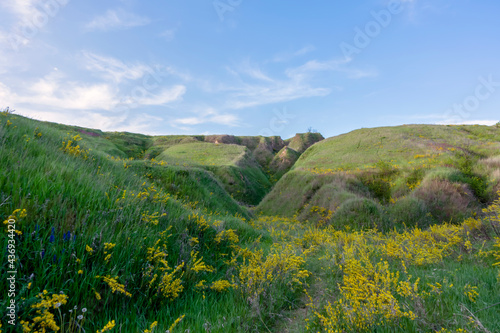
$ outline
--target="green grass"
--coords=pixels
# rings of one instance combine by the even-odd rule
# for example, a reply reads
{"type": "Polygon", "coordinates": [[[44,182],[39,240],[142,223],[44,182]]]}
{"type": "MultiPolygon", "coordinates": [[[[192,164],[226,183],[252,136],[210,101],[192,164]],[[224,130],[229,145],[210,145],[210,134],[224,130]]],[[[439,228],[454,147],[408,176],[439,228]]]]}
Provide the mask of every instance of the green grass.
{"type": "Polygon", "coordinates": [[[223,144],[217,144],[205,142],[196,142],[176,145],[169,148],[162,152],[157,158],[171,163],[180,164],[184,163],[194,165],[214,165],[218,166],[235,165],[239,163],[245,163],[248,159],[245,147],[237,145],[223,144]]]}
{"type": "MultiPolygon", "coordinates": [[[[215,274],[203,273],[190,279],[205,279],[209,282],[226,277],[229,267],[224,262],[231,254],[230,243],[214,241],[218,230],[232,229],[237,232],[242,246],[264,235],[231,215],[248,216],[248,212],[234,202],[213,177],[199,170],[164,167],[141,161],[115,160],[92,154],[86,159],[65,153],[60,149],[67,132],[24,118],[2,114],[0,128],[0,161],[4,167],[0,176],[0,208],[3,221],[17,208],[26,209],[28,216],[16,222],[23,234],[17,239],[18,273],[18,285],[21,291],[16,297],[20,319],[31,317],[35,311],[29,307],[36,301],[37,293],[47,289],[51,293],[65,292],[70,298],[65,311],[74,306],[88,308],[87,330],[101,329],[110,318],[125,318],[120,324],[125,331],[134,331],[138,328],[159,319],[161,326],[168,327],[180,314],[186,314],[184,325],[201,328],[205,321],[216,323],[220,315],[211,310],[218,308],[232,309],[224,314],[228,318],[245,317],[246,306],[241,301],[237,307],[231,306],[237,294],[224,296],[208,289],[205,300],[191,288],[188,279],[185,283],[186,291],[178,302],[170,302],[148,292],[140,278],[148,264],[145,260],[147,247],[152,247],[166,229],[172,236],[162,242],[167,250],[169,266],[175,267],[183,261],[191,263],[190,251],[196,249],[207,264],[216,268],[215,274]],[[123,295],[113,293],[95,276],[114,275],[134,295],[133,302],[123,295]],[[207,218],[209,224],[222,219],[224,224],[202,231],[188,217],[196,213],[207,218]],[[111,260],[105,261],[104,243],[115,243],[111,260]],[[197,237],[200,243],[193,248],[187,245],[192,237],[197,237]],[[104,296],[100,302],[95,298],[94,290],[104,296]],[[93,255],[85,251],[86,244],[94,250],[93,255]],[[210,313],[200,321],[195,318],[204,313],[210,313]],[[178,189],[168,189],[170,182],[175,183],[178,189]],[[41,138],[33,135],[42,132],[41,138]],[[142,191],[143,197],[136,197],[142,191]],[[31,282],[31,289],[26,287],[31,282]]],[[[2,278],[1,289],[6,291],[6,280],[2,278]]],[[[5,263],[8,259],[3,251],[1,260],[5,263]]],[[[8,299],[2,297],[2,307],[8,299]]],[[[229,325],[235,328],[240,322],[229,325]]]]}
{"type": "Polygon", "coordinates": [[[477,154],[490,155],[497,154],[500,140],[500,130],[494,127],[470,125],[452,126],[428,125],[405,125],[407,126],[373,128],[356,130],[349,133],[326,139],[316,144],[300,157],[294,168],[316,168],[333,169],[340,168],[349,169],[364,168],[375,165],[379,161],[403,166],[411,161],[417,163],[421,158],[414,159],[416,155],[420,155],[444,153],[438,160],[444,159],[451,154],[446,152],[452,149],[463,149],[477,154]]]}
{"type": "MultiPolygon", "coordinates": [[[[499,300],[496,262],[492,245],[498,234],[491,230],[462,231],[441,262],[410,265],[405,273],[400,261],[388,256],[381,245],[390,237],[397,237],[445,220],[458,224],[475,213],[482,217],[481,209],[497,197],[493,194],[498,187],[498,129],[478,126],[443,127],[409,126],[356,131],[352,134],[314,143],[321,138],[312,132],[284,141],[279,138],[216,136],[148,136],[130,133],[107,133],[97,130],[40,122],[3,112],[0,120],[0,221],[15,219],[17,229],[23,233],[16,236],[17,304],[18,322],[39,316],[33,305],[40,302],[39,293],[46,289],[49,295],[63,293],[68,296],[68,303],[50,310],[63,332],[69,332],[70,312],[76,305],[86,331],[98,331],[111,320],[118,321],[114,331],[139,332],[159,321],[155,332],[166,331],[179,316],[186,315],[173,331],[207,332],[227,332],[304,331],[307,324],[318,325],[303,289],[307,290],[318,309],[336,300],[344,274],[340,266],[345,248],[354,241],[372,246],[369,259],[373,261],[388,260],[390,270],[420,280],[421,290],[431,294],[423,303],[408,304],[419,315],[417,320],[374,326],[376,332],[403,331],[418,332],[465,327],[474,332],[480,330],[469,323],[469,310],[492,332],[500,329],[497,318],[499,300]],[[354,143],[361,148],[367,142],[377,142],[383,134],[387,143],[371,152],[366,147],[356,155],[348,144],[363,136],[365,143],[354,143]],[[132,297],[111,289],[101,278],[108,275],[115,278],[132,297]],[[478,287],[479,295],[473,303],[462,292],[467,284],[478,287]],[[233,285],[221,293],[209,287],[217,280],[226,280],[233,285]],[[448,286],[438,293],[429,286],[437,282],[448,286]],[[310,271],[309,278],[297,277],[301,269],[310,271]],[[438,156],[433,155],[440,146],[449,149],[438,156]],[[201,263],[211,267],[206,271],[196,269],[201,263]],[[247,204],[260,205],[254,210],[247,209],[247,204]],[[465,239],[472,241],[472,249],[467,249],[465,239]],[[175,279],[183,286],[175,292],[175,279]],[[249,269],[253,272],[249,279],[243,274],[249,269]],[[27,216],[21,216],[17,209],[25,209],[27,216]],[[272,181],[281,177],[271,190],[272,181]],[[405,144],[397,149],[397,141],[405,144]]],[[[2,290],[8,290],[6,276],[7,252],[2,250],[2,290]]],[[[5,249],[10,236],[4,232],[0,246],[5,249]]],[[[5,309],[10,298],[1,295],[0,306],[5,309]]],[[[2,329],[8,329],[6,316],[1,315],[2,329]]],[[[442,236],[435,234],[435,242],[440,243],[442,236]]]]}
{"type": "Polygon", "coordinates": [[[411,125],[358,130],[318,142],[305,151],[289,171],[279,181],[255,210],[264,214],[290,217],[297,214],[300,220],[320,221],[321,217],[307,212],[312,207],[321,207],[334,212],[329,222],[336,226],[348,225],[352,227],[375,226],[382,230],[388,230],[395,227],[419,225],[424,226],[445,221],[459,221],[476,213],[493,199],[499,187],[499,177],[495,162],[500,144],[500,131],[497,127],[479,126],[454,126],[411,125]],[[404,213],[409,210],[411,214],[404,213]]]}
{"type": "Polygon", "coordinates": [[[202,142],[175,145],[167,149],[156,158],[165,161],[170,165],[195,166],[210,171],[216,178],[220,180],[226,190],[237,200],[243,203],[254,205],[258,204],[271,188],[271,184],[246,147],[234,144],[218,144],[202,142]]]}

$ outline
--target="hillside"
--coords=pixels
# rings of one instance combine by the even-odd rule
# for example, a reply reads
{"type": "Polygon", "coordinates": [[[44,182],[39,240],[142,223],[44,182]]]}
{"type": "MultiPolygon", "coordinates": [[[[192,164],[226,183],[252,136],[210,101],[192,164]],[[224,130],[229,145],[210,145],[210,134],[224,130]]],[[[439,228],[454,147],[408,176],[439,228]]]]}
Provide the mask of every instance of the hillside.
{"type": "Polygon", "coordinates": [[[238,202],[245,205],[257,205],[270,190],[273,183],[291,168],[298,157],[306,148],[324,138],[319,134],[299,134],[291,140],[284,141],[279,137],[261,137],[221,135],[185,135],[153,136],[124,132],[103,132],[98,130],[52,123],[46,124],[63,131],[71,131],[79,134],[82,139],[82,143],[96,153],[120,159],[163,161],[162,166],[166,168],[181,166],[184,170],[193,170],[198,173],[208,173],[205,177],[215,178],[226,191],[238,202]],[[288,149],[294,152],[292,160],[277,158],[279,152],[289,144],[298,148],[300,152],[288,149]]]}
{"type": "Polygon", "coordinates": [[[408,126],[360,130],[324,140],[318,133],[299,134],[291,139],[225,136],[155,136],[113,132],[42,122],[15,115],[4,110],[0,115],[0,217],[6,230],[0,240],[2,267],[0,283],[0,332],[222,332],[494,332],[500,330],[498,315],[500,272],[500,200],[497,193],[500,173],[500,129],[481,126],[408,126]],[[14,274],[16,281],[7,280],[14,274]]]}
{"type": "Polygon", "coordinates": [[[485,203],[490,202],[499,188],[500,175],[498,168],[500,161],[500,128],[484,126],[452,126],[410,125],[406,126],[362,129],[318,142],[303,153],[291,169],[275,186],[258,207],[259,212],[269,215],[279,215],[289,217],[296,215],[302,220],[308,220],[339,226],[346,224],[362,228],[374,226],[386,230],[402,224],[424,226],[443,221],[459,220],[479,211],[485,203]]]}

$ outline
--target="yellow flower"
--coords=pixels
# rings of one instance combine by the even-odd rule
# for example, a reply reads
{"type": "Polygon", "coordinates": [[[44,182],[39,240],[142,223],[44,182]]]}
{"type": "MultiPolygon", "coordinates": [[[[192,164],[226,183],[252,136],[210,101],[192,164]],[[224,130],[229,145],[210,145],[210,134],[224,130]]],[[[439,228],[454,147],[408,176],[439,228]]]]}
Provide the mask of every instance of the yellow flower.
{"type": "Polygon", "coordinates": [[[105,247],[105,251],[113,249],[116,245],[117,244],[109,243],[104,243],[105,247]]]}
{"type": "Polygon", "coordinates": [[[116,323],[115,325],[115,320],[111,320],[113,321],[109,321],[102,330],[99,330],[95,332],[97,333],[103,333],[111,330],[115,327],[116,323]]]}
{"type": "Polygon", "coordinates": [[[83,274],[83,270],[79,270],[78,273],[79,274],[83,274]]]}
{"type": "Polygon", "coordinates": [[[158,323],[159,322],[155,321],[150,325],[149,329],[144,330],[143,333],[151,333],[158,324],[158,323]]]}
{"type": "Polygon", "coordinates": [[[186,316],[184,315],[181,316],[175,320],[173,324],[170,326],[168,331],[171,333],[173,333],[173,330],[180,321],[182,321],[182,319],[186,316]]]}
{"type": "Polygon", "coordinates": [[[125,290],[125,286],[124,285],[117,282],[118,276],[115,276],[114,278],[109,275],[105,276],[96,276],[96,278],[102,278],[108,285],[112,290],[113,294],[117,291],[129,297],[133,296],[128,292],[125,290]]]}
{"type": "Polygon", "coordinates": [[[237,285],[235,284],[230,283],[229,281],[225,280],[222,279],[222,280],[215,281],[209,288],[218,292],[222,292],[232,287],[233,288],[237,288],[237,285]]]}
{"type": "Polygon", "coordinates": [[[86,245],[86,251],[91,254],[92,254],[94,250],[90,247],[91,246],[86,245]]]}
{"type": "Polygon", "coordinates": [[[59,331],[59,327],[56,323],[54,314],[49,310],[58,308],[62,305],[67,303],[68,296],[64,294],[54,294],[50,297],[45,289],[43,292],[38,294],[36,297],[40,299],[39,302],[30,306],[35,310],[35,317],[31,320],[34,322],[24,321],[20,322],[23,327],[23,331],[26,332],[36,331],[45,332],[48,327],[51,331],[59,331]]]}

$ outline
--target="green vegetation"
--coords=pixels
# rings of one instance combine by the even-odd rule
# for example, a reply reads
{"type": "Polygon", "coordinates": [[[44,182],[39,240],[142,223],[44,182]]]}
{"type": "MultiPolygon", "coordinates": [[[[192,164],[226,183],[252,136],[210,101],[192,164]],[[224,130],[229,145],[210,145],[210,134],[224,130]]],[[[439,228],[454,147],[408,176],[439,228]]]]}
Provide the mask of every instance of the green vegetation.
{"type": "Polygon", "coordinates": [[[0,218],[3,224],[1,290],[9,291],[8,270],[17,270],[14,295],[1,294],[0,307],[4,309],[15,300],[16,326],[9,325],[9,312],[1,311],[1,331],[119,332],[353,332],[492,332],[500,330],[498,319],[500,271],[500,201],[498,197],[500,174],[500,130],[491,126],[410,126],[361,130],[325,140],[317,133],[299,134],[285,141],[278,137],[192,136],[151,136],[129,133],[107,133],[97,130],[35,121],[4,111],[0,113],[0,218]]]}
{"type": "Polygon", "coordinates": [[[451,126],[411,125],[395,127],[363,129],[321,141],[305,151],[286,175],[276,185],[258,206],[257,211],[267,215],[298,216],[299,220],[317,222],[325,219],[308,213],[307,208],[319,206],[331,212],[329,222],[340,228],[343,224],[378,228],[387,231],[404,225],[424,227],[444,221],[458,221],[478,213],[482,207],[494,198],[500,179],[497,168],[498,150],[500,146],[500,131],[494,127],[482,126],[451,126]],[[408,210],[414,213],[403,214],[408,210]]]}

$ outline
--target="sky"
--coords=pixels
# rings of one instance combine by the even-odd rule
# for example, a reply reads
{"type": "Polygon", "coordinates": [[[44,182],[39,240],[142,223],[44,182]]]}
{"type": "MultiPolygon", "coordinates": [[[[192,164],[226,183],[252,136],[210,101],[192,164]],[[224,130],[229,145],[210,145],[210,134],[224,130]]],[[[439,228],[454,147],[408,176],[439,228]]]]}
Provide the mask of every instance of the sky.
{"type": "Polygon", "coordinates": [[[112,131],[125,131],[155,135],[188,134],[277,135],[286,138],[312,129],[329,137],[362,128],[408,124],[496,124],[500,119],[500,39],[500,0],[317,0],[313,1],[227,0],[2,0],[0,4],[0,107],[14,109],[15,113],[35,119],[112,131]]]}

